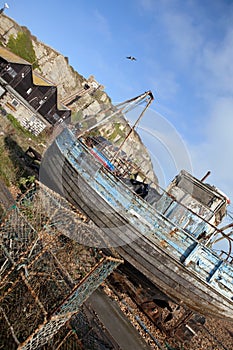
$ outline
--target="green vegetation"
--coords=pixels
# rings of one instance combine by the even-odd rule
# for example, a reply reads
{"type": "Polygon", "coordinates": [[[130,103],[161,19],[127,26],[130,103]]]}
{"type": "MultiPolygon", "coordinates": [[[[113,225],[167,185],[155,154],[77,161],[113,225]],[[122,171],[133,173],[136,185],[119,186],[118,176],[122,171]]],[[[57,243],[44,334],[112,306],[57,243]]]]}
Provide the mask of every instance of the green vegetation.
{"type": "Polygon", "coordinates": [[[18,120],[12,115],[11,114],[7,114],[7,118],[11,123],[14,128],[25,135],[26,136],[30,137],[34,137],[29,131],[22,127],[18,120]]]}
{"type": "Polygon", "coordinates": [[[28,131],[24,129],[16,119],[10,113],[5,117],[0,116],[0,177],[9,188],[12,184],[23,189],[25,184],[26,185],[32,181],[33,177],[37,176],[38,174],[35,168],[30,166],[35,165],[29,156],[25,156],[25,152],[30,145],[32,147],[42,154],[44,150],[43,144],[45,144],[49,136],[46,132],[36,137],[28,131]]]}
{"type": "Polygon", "coordinates": [[[15,173],[14,172],[15,169],[9,157],[8,158],[8,153],[5,149],[3,140],[0,137],[0,177],[8,187],[10,184],[10,182],[14,182],[15,179],[10,175],[15,173]]]}
{"type": "Polygon", "coordinates": [[[33,140],[38,143],[45,143],[47,138],[50,136],[51,130],[45,130],[38,136],[36,136],[22,126],[18,120],[11,114],[7,114],[6,117],[10,122],[13,127],[14,127],[15,131],[17,131],[17,135],[21,137],[22,139],[29,138],[33,140]]]}
{"type": "Polygon", "coordinates": [[[125,130],[126,129],[121,130],[121,126],[123,126],[119,123],[116,123],[114,126],[114,127],[111,134],[108,135],[108,139],[111,141],[114,141],[117,136],[119,137],[120,135],[120,140],[124,138],[125,138],[126,135],[125,130]]]}
{"type": "Polygon", "coordinates": [[[93,96],[96,101],[100,104],[111,104],[112,102],[110,97],[108,96],[107,95],[104,91],[97,89],[93,92],[93,96]],[[104,97],[104,100],[101,99],[104,97]]]}
{"type": "Polygon", "coordinates": [[[35,181],[35,175],[31,175],[26,177],[21,177],[18,182],[19,187],[22,193],[24,192],[31,187],[31,186],[35,181]]]}
{"type": "Polygon", "coordinates": [[[25,176],[29,176],[30,174],[23,161],[22,158],[24,154],[23,150],[17,144],[12,137],[7,135],[4,138],[0,137],[0,177],[8,187],[12,184],[17,185],[20,178],[25,176]]]}
{"type": "Polygon", "coordinates": [[[96,101],[97,100],[100,104],[104,102],[101,100],[101,99],[104,93],[100,90],[96,89],[93,94],[93,95],[96,101]]]}
{"type": "Polygon", "coordinates": [[[13,35],[10,35],[9,40],[7,44],[7,47],[14,53],[29,62],[32,63],[33,69],[38,68],[40,68],[39,67],[34,49],[32,43],[31,36],[29,31],[25,29],[25,31],[19,31],[16,38],[15,39],[13,35]]]}
{"type": "Polygon", "coordinates": [[[81,109],[77,112],[72,114],[71,119],[72,123],[74,124],[78,122],[81,122],[83,118],[83,113],[81,109]]]}

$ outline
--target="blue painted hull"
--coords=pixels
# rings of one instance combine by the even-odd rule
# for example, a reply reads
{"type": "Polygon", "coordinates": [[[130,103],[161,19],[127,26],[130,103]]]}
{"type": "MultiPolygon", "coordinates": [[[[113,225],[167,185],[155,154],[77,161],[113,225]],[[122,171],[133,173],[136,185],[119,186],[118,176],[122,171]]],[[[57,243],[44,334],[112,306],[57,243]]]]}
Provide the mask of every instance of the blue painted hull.
{"type": "MultiPolygon", "coordinates": [[[[98,246],[103,247],[110,245],[115,248],[124,259],[128,261],[140,271],[174,301],[184,304],[191,309],[202,314],[223,318],[233,321],[233,265],[221,260],[214,251],[202,244],[191,234],[174,224],[172,220],[161,213],[161,207],[166,204],[162,198],[155,208],[131,191],[123,182],[118,179],[96,159],[81,142],[77,141],[69,129],[65,129],[57,138],[45,154],[42,162],[41,181],[64,196],[71,202],[78,207],[102,230],[103,234],[98,246]]],[[[91,236],[90,241],[86,245],[93,245],[91,236]]]]}

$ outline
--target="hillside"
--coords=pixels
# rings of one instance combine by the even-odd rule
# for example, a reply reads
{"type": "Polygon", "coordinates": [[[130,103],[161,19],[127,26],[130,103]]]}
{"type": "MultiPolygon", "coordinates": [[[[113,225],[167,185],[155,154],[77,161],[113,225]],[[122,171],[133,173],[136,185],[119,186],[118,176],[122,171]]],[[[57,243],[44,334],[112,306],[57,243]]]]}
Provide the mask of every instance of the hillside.
{"type": "MultiPolygon", "coordinates": [[[[3,14],[1,17],[0,28],[0,41],[3,46],[7,46],[9,42],[9,39],[17,37],[18,33],[23,32],[29,33],[35,54],[36,58],[32,64],[36,63],[37,68],[34,69],[42,76],[52,82],[57,86],[58,96],[58,103],[65,103],[72,111],[72,118],[74,122],[82,120],[85,116],[94,115],[100,111],[105,106],[111,105],[111,99],[103,89],[105,88],[92,77],[86,78],[77,72],[69,63],[69,59],[47,45],[38,40],[35,36],[30,33],[29,29],[16,23],[15,21],[3,14]],[[97,84],[97,88],[93,88],[86,92],[83,86],[88,83],[97,84]],[[71,97],[76,96],[76,92],[80,96],[76,99],[72,99],[71,97]]],[[[134,144],[133,156],[140,164],[148,178],[155,183],[159,181],[154,173],[152,163],[148,152],[142,143],[139,135],[135,133],[131,144],[134,144]]],[[[114,126],[110,133],[109,133],[113,142],[115,137],[119,141],[119,134],[117,134],[118,126],[114,126]]],[[[131,145],[129,150],[124,149],[132,153],[131,145]]],[[[124,137],[123,133],[120,137],[124,137]]]]}

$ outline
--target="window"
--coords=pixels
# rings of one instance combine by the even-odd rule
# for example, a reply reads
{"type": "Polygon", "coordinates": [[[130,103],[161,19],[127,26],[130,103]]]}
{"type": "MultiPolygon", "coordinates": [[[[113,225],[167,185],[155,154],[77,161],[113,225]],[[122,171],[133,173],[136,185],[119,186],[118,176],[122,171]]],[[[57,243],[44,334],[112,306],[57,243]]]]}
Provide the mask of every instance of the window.
{"type": "Polygon", "coordinates": [[[14,107],[17,107],[19,104],[19,102],[15,99],[13,99],[11,103],[14,107]]]}
{"type": "Polygon", "coordinates": [[[11,67],[9,67],[7,68],[7,72],[12,78],[16,78],[15,77],[17,74],[15,70],[11,67]]]}
{"type": "Polygon", "coordinates": [[[61,118],[60,117],[57,113],[54,113],[53,116],[54,120],[57,121],[61,118]]]}

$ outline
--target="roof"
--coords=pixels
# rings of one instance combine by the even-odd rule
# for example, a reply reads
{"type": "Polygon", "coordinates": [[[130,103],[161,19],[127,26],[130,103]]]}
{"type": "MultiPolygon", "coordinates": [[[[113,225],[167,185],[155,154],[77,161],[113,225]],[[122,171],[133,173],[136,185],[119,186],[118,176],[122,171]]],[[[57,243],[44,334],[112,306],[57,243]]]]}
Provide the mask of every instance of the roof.
{"type": "Polygon", "coordinates": [[[56,84],[51,82],[48,80],[42,77],[37,73],[34,71],[33,70],[32,75],[33,82],[35,85],[46,86],[56,86],[56,84]]]}
{"type": "Polygon", "coordinates": [[[22,58],[13,53],[9,50],[1,46],[0,47],[0,56],[6,60],[7,61],[13,63],[15,63],[27,65],[31,65],[32,64],[22,58]]]}
{"type": "MultiPolygon", "coordinates": [[[[0,56],[6,60],[6,61],[11,63],[15,63],[32,66],[33,65],[29,62],[20,57],[13,53],[9,50],[5,48],[0,46],[0,56]]],[[[55,84],[42,77],[36,73],[34,72],[32,72],[32,76],[33,82],[35,85],[50,86],[54,86],[55,84]]]]}

